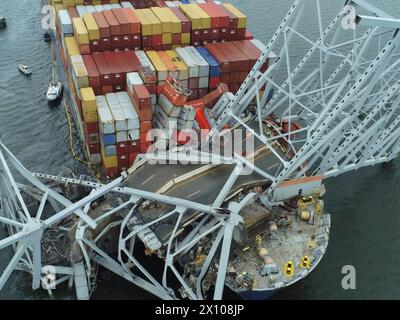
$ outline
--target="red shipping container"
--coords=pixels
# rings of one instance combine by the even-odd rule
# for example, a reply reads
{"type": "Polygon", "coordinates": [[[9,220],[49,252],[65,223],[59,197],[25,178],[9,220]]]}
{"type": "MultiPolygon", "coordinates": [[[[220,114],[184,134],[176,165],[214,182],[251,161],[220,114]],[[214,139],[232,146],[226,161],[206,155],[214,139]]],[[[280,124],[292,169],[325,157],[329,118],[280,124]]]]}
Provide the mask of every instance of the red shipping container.
{"type": "Polygon", "coordinates": [[[188,85],[188,86],[190,90],[197,89],[199,88],[199,78],[189,78],[188,85]]]}
{"type": "Polygon", "coordinates": [[[170,8],[170,9],[174,14],[181,22],[181,25],[182,33],[190,33],[192,28],[191,27],[191,23],[190,19],[185,16],[178,8],[170,8]]]}
{"type": "Polygon", "coordinates": [[[158,46],[162,46],[162,35],[152,35],[151,38],[151,42],[153,47],[158,46]]]}
{"type": "Polygon", "coordinates": [[[106,19],[102,13],[100,12],[97,12],[93,13],[93,16],[99,29],[101,38],[109,38],[111,35],[110,25],[108,23],[106,19]]]}
{"type": "Polygon", "coordinates": [[[237,37],[237,29],[230,29],[227,36],[227,40],[230,41],[238,40],[237,37]]]}
{"type": "Polygon", "coordinates": [[[209,39],[212,40],[219,40],[219,38],[220,34],[219,29],[215,28],[213,29],[211,29],[210,32],[209,39]]]}
{"type": "MultiPolygon", "coordinates": [[[[244,54],[248,57],[249,61],[249,69],[254,65],[260,56],[261,52],[254,46],[254,48],[248,45],[249,41],[235,41],[231,43],[237,48],[244,54]]],[[[251,42],[250,43],[252,46],[251,42]]]]}
{"type": "MultiPolygon", "coordinates": [[[[220,65],[221,73],[226,73],[230,72],[230,62],[231,62],[220,49],[217,45],[219,44],[210,43],[205,46],[206,48],[219,63],[220,65]]],[[[222,79],[221,80],[221,82],[224,82],[222,79]]]]}
{"type": "Polygon", "coordinates": [[[199,89],[199,94],[198,98],[200,99],[207,95],[209,91],[208,88],[203,88],[199,89]]]}
{"type": "Polygon", "coordinates": [[[118,62],[125,73],[135,72],[139,72],[138,71],[141,65],[139,60],[133,50],[129,50],[127,51],[123,51],[116,53],[116,55],[118,62]]]}
{"type": "Polygon", "coordinates": [[[142,47],[141,42],[141,38],[140,34],[134,34],[132,35],[131,36],[131,46],[133,50],[140,50],[142,47]]]}
{"type": "Polygon", "coordinates": [[[212,89],[216,88],[219,85],[220,81],[220,77],[210,77],[209,80],[209,87],[212,89]]]}
{"type": "Polygon", "coordinates": [[[229,31],[227,28],[220,28],[219,31],[219,40],[222,41],[226,41],[228,39],[229,31]]]}
{"type": "Polygon", "coordinates": [[[114,15],[119,24],[120,30],[120,34],[121,36],[130,34],[130,25],[128,19],[122,10],[118,8],[119,9],[112,9],[112,12],[114,15]]]}
{"type": "Polygon", "coordinates": [[[230,80],[229,81],[230,77],[230,73],[222,73],[220,77],[220,82],[223,83],[229,84],[230,80]]]}
{"type": "Polygon", "coordinates": [[[103,51],[102,49],[101,42],[97,40],[93,40],[95,41],[90,41],[90,52],[99,52],[103,51]]]}
{"type": "Polygon", "coordinates": [[[98,70],[95,62],[92,56],[90,55],[83,55],[82,57],[88,74],[89,80],[89,86],[92,87],[101,87],[101,83],[100,74],[98,70]]]}
{"type": "Polygon", "coordinates": [[[94,92],[94,93],[96,96],[101,95],[102,95],[102,92],[101,87],[94,87],[92,88],[94,92]]]}
{"type": "Polygon", "coordinates": [[[118,168],[116,167],[112,168],[104,168],[105,170],[106,175],[108,178],[112,178],[118,175],[118,168]]]}
{"type": "Polygon", "coordinates": [[[103,86],[107,86],[112,84],[110,68],[109,67],[104,56],[104,53],[93,53],[92,56],[96,64],[98,70],[100,74],[101,84],[103,86]]]}
{"type": "MultiPolygon", "coordinates": [[[[129,166],[132,166],[134,163],[138,154],[140,153],[138,152],[130,152],[129,155],[129,166]]],[[[139,152],[139,147],[138,150],[139,152]]]]}
{"type": "Polygon", "coordinates": [[[151,108],[151,99],[150,94],[147,89],[144,85],[137,85],[133,87],[135,95],[137,99],[137,105],[140,109],[145,108],[151,108]]]}
{"type": "Polygon", "coordinates": [[[172,36],[172,44],[180,44],[181,42],[181,37],[182,37],[181,33],[173,33],[172,36]]]}
{"type": "Polygon", "coordinates": [[[125,167],[129,165],[129,155],[127,154],[120,154],[122,155],[117,155],[117,159],[118,167],[125,167]]]}
{"type": "Polygon", "coordinates": [[[219,9],[224,11],[227,16],[228,16],[229,22],[229,28],[232,29],[236,29],[238,26],[238,18],[236,16],[223,6],[219,6],[219,9]]]}
{"type": "Polygon", "coordinates": [[[220,25],[218,10],[217,12],[212,6],[211,8],[210,3],[206,3],[202,4],[198,4],[198,5],[201,9],[207,13],[207,14],[211,19],[211,28],[218,28],[220,25]]]}
{"type": "Polygon", "coordinates": [[[101,38],[100,42],[101,50],[102,51],[107,51],[112,50],[111,41],[111,39],[109,38],[101,38]]]}
{"type": "Polygon", "coordinates": [[[245,36],[245,40],[253,40],[254,38],[253,34],[250,32],[246,30],[245,36]]]}
{"type": "Polygon", "coordinates": [[[152,129],[152,121],[142,121],[140,124],[140,132],[142,133],[146,133],[150,130],[152,129]]]}
{"type": "Polygon", "coordinates": [[[124,74],[122,68],[118,62],[117,57],[117,53],[115,52],[104,52],[104,56],[108,66],[109,66],[112,81],[111,81],[113,86],[119,86],[117,85],[123,86],[124,84],[124,74]]]}
{"type": "Polygon", "coordinates": [[[111,39],[111,49],[113,50],[117,49],[122,48],[122,37],[120,36],[113,36],[109,39],[111,39]]]}
{"type": "Polygon", "coordinates": [[[161,45],[153,45],[152,48],[152,50],[158,51],[162,51],[163,50],[163,46],[161,45]]]}
{"type": "Polygon", "coordinates": [[[120,142],[116,144],[117,150],[117,154],[128,154],[129,152],[129,143],[127,142],[120,142]]]}
{"type": "Polygon", "coordinates": [[[104,10],[102,12],[106,20],[110,27],[110,35],[113,36],[117,36],[121,35],[121,32],[120,25],[112,10],[104,10]]]}
{"type": "Polygon", "coordinates": [[[157,85],[154,83],[150,84],[145,84],[146,87],[150,94],[157,94],[157,85]]]}
{"type": "Polygon", "coordinates": [[[140,140],[130,140],[132,141],[128,141],[128,152],[131,153],[137,153],[139,152],[140,140]]]}
{"type": "Polygon", "coordinates": [[[123,35],[125,36],[121,36],[121,47],[125,48],[129,48],[131,47],[132,39],[131,41],[131,36],[129,35],[123,35]]]}
{"type": "Polygon", "coordinates": [[[143,50],[151,50],[152,48],[152,37],[150,36],[143,36],[142,39],[142,46],[143,50]]]}
{"type": "Polygon", "coordinates": [[[191,41],[194,42],[198,42],[202,40],[202,34],[201,30],[192,30],[191,33],[191,41]]]}
{"type": "Polygon", "coordinates": [[[68,7],[69,8],[67,10],[69,15],[72,21],[73,18],[78,18],[80,17],[78,12],[76,8],[74,7],[68,7]]]}
{"type": "Polygon", "coordinates": [[[84,122],[84,128],[86,133],[91,134],[97,134],[99,131],[98,127],[98,123],[96,122],[90,123],[84,122]]]}
{"type": "Polygon", "coordinates": [[[84,44],[86,45],[79,45],[79,50],[81,54],[82,55],[86,54],[90,54],[91,53],[90,49],[90,45],[84,44]]]}
{"type": "Polygon", "coordinates": [[[211,31],[210,29],[202,29],[201,32],[201,40],[208,40],[210,39],[210,35],[211,31]]]}
{"type": "Polygon", "coordinates": [[[111,85],[105,85],[107,86],[102,86],[101,91],[102,91],[102,95],[108,94],[109,93],[113,93],[114,89],[113,91],[113,86],[111,85]]]}
{"type": "Polygon", "coordinates": [[[238,82],[240,83],[242,82],[247,78],[248,72],[239,72],[238,75],[238,82]]]}
{"type": "Polygon", "coordinates": [[[238,83],[240,81],[239,78],[239,72],[232,72],[231,74],[230,72],[229,79],[229,83],[238,83]]]}
{"type": "Polygon", "coordinates": [[[241,29],[237,29],[236,39],[239,40],[244,40],[246,36],[246,29],[244,28],[239,28],[241,29]]]}
{"type": "Polygon", "coordinates": [[[89,144],[87,145],[89,150],[89,153],[92,154],[96,154],[100,153],[100,143],[96,143],[98,144],[89,144]]]}
{"type": "Polygon", "coordinates": [[[148,149],[151,144],[152,143],[148,142],[146,143],[140,143],[140,147],[139,149],[142,154],[147,152],[148,149]]]}
{"type": "Polygon", "coordinates": [[[129,8],[123,8],[119,10],[124,14],[125,18],[126,17],[129,24],[129,34],[140,34],[141,32],[141,25],[139,20],[134,13],[134,10],[133,10],[129,8]]]}

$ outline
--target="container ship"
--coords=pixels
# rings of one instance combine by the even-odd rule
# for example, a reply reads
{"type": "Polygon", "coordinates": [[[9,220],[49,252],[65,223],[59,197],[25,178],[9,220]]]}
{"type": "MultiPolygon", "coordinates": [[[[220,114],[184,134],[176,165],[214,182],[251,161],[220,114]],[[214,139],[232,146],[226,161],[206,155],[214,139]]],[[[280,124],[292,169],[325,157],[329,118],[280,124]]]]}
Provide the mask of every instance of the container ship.
{"type": "MultiPolygon", "coordinates": [[[[52,238],[52,247],[45,249],[41,264],[52,265],[62,276],[57,283],[70,279],[74,280],[78,299],[87,299],[93,290],[93,265],[99,265],[110,270],[163,299],[187,298],[192,299],[211,298],[222,299],[222,288],[227,287],[247,299],[265,299],[275,292],[304,278],[315,268],[324,255],[329,240],[330,216],[324,212],[322,177],[305,177],[285,182],[278,186],[273,207],[261,196],[280,169],[273,155],[290,161],[292,156],[282,138],[268,148],[258,141],[250,154],[242,153],[217,165],[187,164],[151,164],[152,129],[162,130],[165,150],[185,146],[191,139],[181,133],[191,129],[200,136],[214,127],[266,49],[247,29],[247,16],[231,4],[214,1],[182,1],[52,0],[56,12],[54,39],[55,53],[61,80],[65,83],[66,103],[80,135],[87,160],[93,170],[99,169],[104,181],[112,179],[111,186],[121,185],[107,196],[108,185],[80,180],[29,174],[19,164],[17,168],[43,191],[43,185],[35,180],[41,178],[65,196],[62,205],[77,200],[84,208],[83,220],[78,223],[73,217],[62,220],[63,213],[48,215],[45,225],[52,226],[52,234],[45,232],[46,238],[52,238]],[[152,266],[165,264],[163,279],[135,258],[137,251],[143,252],[142,259],[152,266]],[[252,159],[252,174],[241,176],[235,172],[252,159]],[[177,281],[168,284],[167,270],[171,270],[177,281]],[[141,275],[133,274],[138,269],[141,275]]],[[[264,135],[271,139],[278,134],[284,135],[299,124],[289,121],[278,121],[271,116],[260,124],[243,112],[241,125],[230,123],[224,126],[228,132],[241,127],[247,130],[240,142],[245,142],[253,135],[264,135]]],[[[265,71],[274,63],[275,54],[270,53],[258,68],[265,71]]],[[[46,199],[36,204],[42,216],[46,199]]],[[[6,147],[1,144],[1,151],[8,153],[6,147]]]]}

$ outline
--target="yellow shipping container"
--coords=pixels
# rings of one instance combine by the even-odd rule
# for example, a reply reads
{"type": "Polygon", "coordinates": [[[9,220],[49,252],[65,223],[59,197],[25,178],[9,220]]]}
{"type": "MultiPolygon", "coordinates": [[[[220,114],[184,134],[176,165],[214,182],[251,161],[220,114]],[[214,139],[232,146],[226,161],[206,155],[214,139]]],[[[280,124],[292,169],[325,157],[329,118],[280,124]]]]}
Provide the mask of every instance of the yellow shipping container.
{"type": "Polygon", "coordinates": [[[84,0],[74,0],[75,5],[83,5],[84,4],[84,0]]]}
{"type": "Polygon", "coordinates": [[[162,82],[165,81],[168,75],[168,69],[156,51],[146,51],[146,53],[148,57],[154,66],[157,72],[157,80],[159,85],[162,85],[162,82]]]}
{"type": "Polygon", "coordinates": [[[80,95],[82,99],[82,107],[83,111],[88,112],[97,112],[97,106],[95,94],[92,88],[90,87],[86,87],[88,88],[84,88],[80,89],[80,95]]]}
{"type": "Polygon", "coordinates": [[[168,8],[154,7],[152,7],[151,10],[153,13],[161,23],[162,29],[162,33],[172,33],[172,22],[169,16],[168,12],[168,8]],[[167,13],[166,11],[167,9],[167,13]]]}
{"type": "Polygon", "coordinates": [[[228,4],[223,4],[224,7],[234,15],[238,18],[238,28],[246,28],[247,26],[247,17],[241,11],[231,4],[230,4],[226,3],[228,4]]]}
{"type": "Polygon", "coordinates": [[[103,164],[105,168],[113,168],[117,167],[117,156],[105,156],[105,154],[103,148],[101,148],[101,152],[102,156],[103,164]]]}
{"type": "Polygon", "coordinates": [[[86,123],[91,123],[98,122],[98,112],[91,111],[85,112],[87,111],[83,111],[83,116],[85,124],[86,123]]]}
{"type": "Polygon", "coordinates": [[[202,21],[201,17],[197,11],[193,10],[193,4],[181,4],[180,6],[179,4],[179,8],[191,21],[193,31],[194,30],[202,29],[202,21]]]}
{"type": "Polygon", "coordinates": [[[86,27],[84,22],[82,18],[73,18],[72,21],[73,23],[74,33],[77,39],[78,43],[82,45],[87,44],[89,44],[89,35],[86,27]]]}
{"type": "Polygon", "coordinates": [[[171,59],[173,63],[178,71],[178,80],[188,80],[189,77],[188,68],[184,62],[182,60],[177,54],[174,50],[167,50],[166,53],[171,59]]]}
{"type": "Polygon", "coordinates": [[[80,53],[78,45],[75,38],[71,36],[68,36],[64,38],[65,45],[68,56],[80,55],[80,53]]]}
{"type": "Polygon", "coordinates": [[[210,29],[211,27],[211,17],[202,9],[196,4],[192,4],[193,8],[193,12],[194,11],[200,16],[201,20],[201,25],[202,25],[201,29],[210,29]]]}
{"type": "Polygon", "coordinates": [[[162,34],[162,25],[160,21],[151,9],[142,9],[145,14],[147,18],[150,22],[152,26],[152,35],[158,35],[162,34]]]}
{"type": "Polygon", "coordinates": [[[163,33],[162,36],[162,43],[166,45],[168,44],[172,44],[172,33],[163,33]]]}
{"type": "Polygon", "coordinates": [[[190,44],[191,38],[191,34],[189,33],[182,33],[181,36],[181,43],[184,44],[190,44]]]}
{"type": "Polygon", "coordinates": [[[144,11],[144,9],[135,9],[134,12],[136,16],[139,20],[141,24],[142,34],[142,36],[148,36],[152,35],[152,25],[148,18],[147,17],[144,11]]]}
{"type": "Polygon", "coordinates": [[[94,18],[92,13],[88,13],[83,16],[83,19],[89,34],[89,39],[92,40],[100,40],[100,32],[96,22],[94,18]]]}
{"type": "Polygon", "coordinates": [[[75,5],[75,1],[73,0],[63,0],[63,4],[65,8],[72,7],[76,6],[75,5]]]}
{"type": "Polygon", "coordinates": [[[181,22],[177,17],[170,9],[171,8],[165,8],[167,13],[168,13],[169,18],[172,24],[172,33],[181,33],[182,31],[182,26],[181,22]]]}

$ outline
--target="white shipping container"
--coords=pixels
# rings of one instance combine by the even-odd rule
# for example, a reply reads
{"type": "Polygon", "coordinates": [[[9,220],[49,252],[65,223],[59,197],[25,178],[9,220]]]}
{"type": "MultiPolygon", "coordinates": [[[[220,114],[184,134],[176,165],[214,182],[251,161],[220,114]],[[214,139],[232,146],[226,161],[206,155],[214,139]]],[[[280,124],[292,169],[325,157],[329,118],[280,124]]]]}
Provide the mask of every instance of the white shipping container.
{"type": "Polygon", "coordinates": [[[111,10],[112,8],[111,4],[104,4],[103,6],[104,10],[111,10]]]}
{"type": "Polygon", "coordinates": [[[139,51],[135,51],[135,53],[141,65],[140,74],[145,84],[146,83],[152,83],[156,82],[157,77],[156,70],[154,66],[144,51],[140,50],[139,51]]]}
{"type": "Polygon", "coordinates": [[[77,5],[76,7],[76,11],[77,10],[80,17],[82,18],[85,14],[89,13],[86,7],[87,6],[81,5],[77,5]]]}
{"type": "Polygon", "coordinates": [[[195,47],[191,46],[187,47],[185,47],[186,51],[190,53],[192,57],[195,62],[199,67],[199,77],[209,77],[210,71],[210,67],[206,60],[205,60],[197,50],[195,47]]]}
{"type": "Polygon", "coordinates": [[[111,134],[115,133],[115,124],[114,119],[110,110],[107,102],[105,97],[103,96],[96,96],[96,100],[98,108],[99,122],[99,123],[101,127],[101,131],[105,134],[111,134]]]}
{"type": "MultiPolygon", "coordinates": [[[[120,131],[126,131],[127,129],[127,124],[125,114],[119,103],[119,101],[115,93],[110,93],[105,95],[107,101],[114,120],[115,122],[115,129],[117,133],[120,131]]],[[[125,141],[127,140],[123,140],[121,141],[125,141]]]]}
{"type": "Polygon", "coordinates": [[[179,117],[181,111],[181,107],[175,107],[163,93],[161,93],[159,97],[159,101],[160,109],[163,109],[165,113],[167,116],[176,118],[179,117]]]}
{"type": "Polygon", "coordinates": [[[199,66],[188,51],[187,52],[186,48],[177,48],[175,49],[180,58],[181,58],[188,68],[189,72],[189,78],[198,78],[199,76],[199,66]]]}
{"type": "Polygon", "coordinates": [[[127,84],[128,88],[133,89],[133,86],[137,85],[141,85],[144,84],[142,79],[139,74],[139,73],[136,72],[126,73],[127,84]]]}
{"type": "Polygon", "coordinates": [[[116,133],[116,142],[124,142],[128,141],[128,136],[127,131],[119,131],[117,132],[116,133]]]}
{"type": "Polygon", "coordinates": [[[133,105],[127,92],[120,92],[116,94],[123,110],[126,118],[127,124],[127,128],[128,130],[132,130],[139,129],[139,118],[137,113],[133,105]]]}
{"type": "Polygon", "coordinates": [[[103,5],[95,5],[95,8],[97,12],[101,12],[105,10],[103,5]]]}
{"type": "Polygon", "coordinates": [[[111,4],[111,8],[113,9],[117,9],[122,8],[120,4],[111,4]]]}
{"type": "Polygon", "coordinates": [[[200,77],[199,80],[199,87],[200,89],[204,88],[208,88],[209,84],[209,78],[207,77],[200,77]]]}
{"type": "Polygon", "coordinates": [[[73,35],[73,28],[72,21],[69,15],[67,10],[59,10],[58,13],[59,20],[62,33],[64,36],[69,35],[73,35]]]}
{"type": "Polygon", "coordinates": [[[134,8],[134,7],[130,2],[124,1],[119,3],[121,4],[120,5],[124,8],[134,8]]]}
{"type": "Polygon", "coordinates": [[[95,13],[96,11],[96,10],[95,6],[91,5],[87,5],[86,8],[89,13],[95,13]]]}
{"type": "Polygon", "coordinates": [[[128,133],[128,140],[131,141],[139,140],[140,138],[140,130],[138,129],[134,130],[130,130],[128,133]]]}

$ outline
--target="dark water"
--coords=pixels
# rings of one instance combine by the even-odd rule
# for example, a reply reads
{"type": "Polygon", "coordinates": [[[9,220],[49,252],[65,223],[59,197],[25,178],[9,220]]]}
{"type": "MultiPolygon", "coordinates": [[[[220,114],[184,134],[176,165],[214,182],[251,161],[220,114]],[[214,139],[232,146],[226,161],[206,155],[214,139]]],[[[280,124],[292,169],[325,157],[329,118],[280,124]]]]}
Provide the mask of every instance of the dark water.
{"type": "MultiPolygon", "coordinates": [[[[400,184],[400,163],[396,160],[393,164],[364,169],[326,181],[328,193],[325,199],[327,208],[332,215],[332,227],[330,243],[326,254],[319,266],[304,280],[278,293],[273,299],[400,299],[400,289],[397,282],[400,277],[400,236],[399,194],[400,184]],[[343,265],[353,265],[357,271],[357,290],[346,291],[341,288],[342,270],[343,265]]],[[[33,171],[57,174],[63,166],[79,172],[85,169],[70,155],[67,122],[63,107],[49,107],[43,96],[51,77],[51,51],[49,45],[43,42],[43,31],[41,27],[41,12],[42,2],[38,0],[0,0],[0,15],[6,15],[8,22],[8,29],[0,32],[0,132],[2,139],[22,162],[25,166],[33,171]],[[17,71],[16,63],[25,63],[31,66],[33,73],[32,78],[26,78],[17,71]]],[[[268,41],[293,1],[285,0],[230,0],[249,16],[250,29],[260,40],[268,41]]],[[[139,299],[152,298],[146,292],[105,271],[101,277],[94,298],[105,299],[139,299]]],[[[0,299],[38,299],[47,297],[45,292],[32,292],[29,281],[30,277],[17,271],[0,294],[0,299]]],[[[327,16],[332,16],[343,1],[322,0],[324,11],[327,16]]],[[[400,16],[400,6],[397,0],[376,1],[400,16]]],[[[2,251],[0,255],[0,271],[5,265],[9,253],[2,251]]],[[[72,293],[56,291],[56,298],[73,298],[72,293]]],[[[310,32],[315,32],[310,21],[310,32]]],[[[75,145],[78,140],[75,134],[75,145]]]]}

